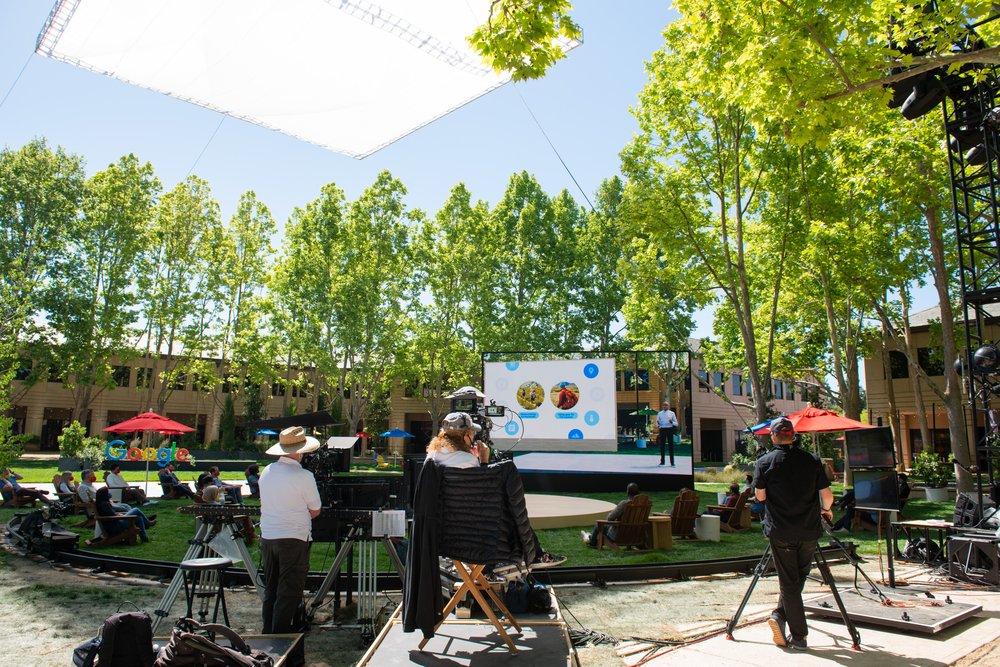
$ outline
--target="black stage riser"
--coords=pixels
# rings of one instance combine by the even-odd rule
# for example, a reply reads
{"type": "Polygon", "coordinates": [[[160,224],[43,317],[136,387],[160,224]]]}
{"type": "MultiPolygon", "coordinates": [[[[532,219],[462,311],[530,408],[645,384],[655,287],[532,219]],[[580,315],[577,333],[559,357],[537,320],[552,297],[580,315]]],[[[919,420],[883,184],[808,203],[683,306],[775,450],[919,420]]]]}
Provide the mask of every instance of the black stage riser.
{"type": "Polygon", "coordinates": [[[953,537],[948,539],[949,575],[956,579],[969,582],[996,586],[1000,586],[1000,549],[997,538],[963,537],[953,537]]]}
{"type": "Polygon", "coordinates": [[[520,475],[526,491],[532,493],[550,493],[554,492],[573,493],[602,492],[621,492],[629,482],[636,482],[643,491],[677,491],[683,488],[694,488],[694,475],[672,474],[597,473],[580,474],[544,472],[526,472],[522,471],[520,475]]]}

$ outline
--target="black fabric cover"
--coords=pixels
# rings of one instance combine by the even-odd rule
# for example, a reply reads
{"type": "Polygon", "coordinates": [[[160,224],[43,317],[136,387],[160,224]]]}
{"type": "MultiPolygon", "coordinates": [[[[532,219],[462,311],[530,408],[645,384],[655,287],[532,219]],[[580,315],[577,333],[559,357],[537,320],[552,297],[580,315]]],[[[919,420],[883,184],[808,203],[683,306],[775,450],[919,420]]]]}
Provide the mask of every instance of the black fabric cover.
{"type": "Polygon", "coordinates": [[[433,636],[433,629],[440,620],[444,604],[438,555],[445,556],[474,564],[493,563],[507,561],[531,563],[542,553],[536,536],[530,525],[524,497],[524,489],[518,470],[512,461],[474,468],[447,468],[428,461],[422,467],[414,495],[414,510],[404,587],[403,619],[404,633],[420,628],[426,638],[433,636]]]}

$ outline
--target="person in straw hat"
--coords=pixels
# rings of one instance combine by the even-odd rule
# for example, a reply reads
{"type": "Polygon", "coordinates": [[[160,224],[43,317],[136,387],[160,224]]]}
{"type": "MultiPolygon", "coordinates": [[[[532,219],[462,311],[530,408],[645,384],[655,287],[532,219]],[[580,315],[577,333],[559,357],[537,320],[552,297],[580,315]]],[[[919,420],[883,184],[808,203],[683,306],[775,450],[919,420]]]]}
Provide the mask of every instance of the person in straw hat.
{"type": "MultiPolygon", "coordinates": [[[[260,544],[265,590],[262,613],[264,634],[287,633],[300,630],[293,627],[293,619],[303,598],[309,566],[312,519],[320,515],[321,501],[313,473],[301,467],[302,456],[318,449],[320,445],[317,439],[306,435],[302,427],[290,427],[281,432],[277,443],[267,450],[266,454],[279,457],[276,462],[267,466],[260,475],[259,484],[261,505],[260,544]]],[[[304,648],[301,643],[296,655],[289,656],[289,665],[304,665],[304,648]]]]}

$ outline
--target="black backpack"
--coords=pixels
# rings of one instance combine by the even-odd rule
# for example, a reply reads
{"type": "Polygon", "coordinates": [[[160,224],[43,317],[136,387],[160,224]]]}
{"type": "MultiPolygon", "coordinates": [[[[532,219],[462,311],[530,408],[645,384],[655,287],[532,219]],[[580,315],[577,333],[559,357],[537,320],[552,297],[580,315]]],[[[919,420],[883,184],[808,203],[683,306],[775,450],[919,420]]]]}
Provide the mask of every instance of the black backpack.
{"type": "Polygon", "coordinates": [[[151,667],[155,658],[152,637],[152,625],[150,616],[144,611],[116,613],[106,619],[97,637],[86,642],[75,649],[73,659],[74,667],[92,667],[96,664],[100,667],[151,667]]]}

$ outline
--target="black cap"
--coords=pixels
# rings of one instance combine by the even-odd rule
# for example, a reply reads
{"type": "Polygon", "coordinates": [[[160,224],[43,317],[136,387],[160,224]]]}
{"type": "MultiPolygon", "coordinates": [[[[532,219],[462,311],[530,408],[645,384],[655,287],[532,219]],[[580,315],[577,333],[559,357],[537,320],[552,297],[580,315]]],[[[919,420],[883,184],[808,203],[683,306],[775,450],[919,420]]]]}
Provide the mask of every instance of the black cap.
{"type": "Polygon", "coordinates": [[[795,433],[794,427],[791,421],[787,418],[782,416],[773,420],[770,425],[770,431],[772,435],[778,434],[791,435],[795,433]]]}

